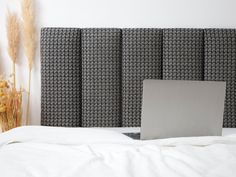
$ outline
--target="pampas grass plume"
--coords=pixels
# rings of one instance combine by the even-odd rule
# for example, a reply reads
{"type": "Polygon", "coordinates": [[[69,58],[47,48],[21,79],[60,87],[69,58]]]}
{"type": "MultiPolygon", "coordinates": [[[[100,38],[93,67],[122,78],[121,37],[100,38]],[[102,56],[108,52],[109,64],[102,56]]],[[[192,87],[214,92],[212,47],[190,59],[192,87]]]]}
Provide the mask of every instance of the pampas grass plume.
{"type": "Polygon", "coordinates": [[[18,54],[19,49],[20,37],[20,25],[19,20],[15,14],[8,12],[6,21],[7,21],[6,27],[7,29],[8,48],[8,53],[13,63],[13,79],[14,87],[16,87],[16,80],[15,67],[18,54]]]}
{"type": "Polygon", "coordinates": [[[32,0],[23,0],[22,3],[22,9],[23,27],[23,43],[25,51],[26,56],[28,60],[29,75],[28,82],[28,95],[27,104],[26,121],[26,125],[30,124],[29,123],[29,111],[30,105],[31,79],[31,73],[33,65],[33,61],[35,57],[36,49],[36,32],[34,11],[33,4],[32,0]]]}
{"type": "Polygon", "coordinates": [[[29,71],[30,70],[32,70],[34,57],[35,57],[36,47],[36,35],[35,28],[36,30],[34,19],[34,11],[33,4],[32,0],[23,0],[22,5],[22,9],[23,27],[23,43],[26,56],[28,60],[29,71]]]}

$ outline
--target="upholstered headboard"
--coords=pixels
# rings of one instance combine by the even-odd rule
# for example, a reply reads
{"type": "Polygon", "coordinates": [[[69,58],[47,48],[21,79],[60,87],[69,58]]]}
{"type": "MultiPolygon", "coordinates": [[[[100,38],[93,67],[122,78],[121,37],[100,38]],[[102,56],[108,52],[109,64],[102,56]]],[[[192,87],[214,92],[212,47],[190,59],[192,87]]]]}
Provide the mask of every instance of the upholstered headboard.
{"type": "Polygon", "coordinates": [[[41,32],[41,76],[42,80],[41,121],[42,125],[52,126],[87,127],[108,127],[131,126],[140,126],[142,98],[142,80],[147,79],[197,80],[227,81],[227,88],[224,117],[224,127],[236,127],[236,29],[124,29],[104,28],[100,29],[54,28],[43,28],[41,32]]]}

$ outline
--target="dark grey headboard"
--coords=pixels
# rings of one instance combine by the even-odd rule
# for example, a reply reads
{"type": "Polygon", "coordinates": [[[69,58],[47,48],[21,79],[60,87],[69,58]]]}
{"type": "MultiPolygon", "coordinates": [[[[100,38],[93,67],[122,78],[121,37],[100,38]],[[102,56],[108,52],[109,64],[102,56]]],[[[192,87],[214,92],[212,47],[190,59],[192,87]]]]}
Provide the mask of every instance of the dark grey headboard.
{"type": "Polygon", "coordinates": [[[41,77],[42,81],[41,120],[42,125],[52,126],[85,127],[101,127],[140,126],[142,98],[142,81],[145,79],[202,80],[227,81],[227,89],[225,105],[224,122],[224,127],[236,127],[236,29],[127,29],[101,28],[95,29],[91,28],[87,29],[67,28],[43,28],[41,32],[41,77]]]}

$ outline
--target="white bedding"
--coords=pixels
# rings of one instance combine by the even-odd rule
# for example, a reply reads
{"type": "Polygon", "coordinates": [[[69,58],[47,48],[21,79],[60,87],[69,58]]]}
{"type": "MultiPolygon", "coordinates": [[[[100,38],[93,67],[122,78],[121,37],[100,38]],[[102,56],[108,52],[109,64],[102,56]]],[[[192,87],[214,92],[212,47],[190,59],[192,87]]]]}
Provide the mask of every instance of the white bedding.
{"type": "Polygon", "coordinates": [[[109,130],[81,128],[62,128],[40,127],[21,127],[0,135],[0,177],[96,177],[156,177],[160,176],[167,177],[199,177],[203,176],[208,177],[236,177],[236,134],[223,137],[205,137],[177,138],[147,141],[139,141],[131,139],[117,132],[109,130]]]}

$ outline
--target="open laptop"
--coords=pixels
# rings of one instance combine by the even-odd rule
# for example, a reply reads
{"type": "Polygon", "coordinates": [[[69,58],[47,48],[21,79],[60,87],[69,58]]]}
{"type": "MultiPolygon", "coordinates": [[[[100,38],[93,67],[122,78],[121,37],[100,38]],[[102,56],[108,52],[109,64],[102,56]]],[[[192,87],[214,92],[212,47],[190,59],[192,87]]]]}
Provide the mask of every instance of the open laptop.
{"type": "Polygon", "coordinates": [[[144,80],[143,85],[143,102],[142,109],[141,132],[141,139],[149,139],[164,138],[177,137],[200,136],[217,136],[222,134],[223,116],[226,85],[226,82],[204,81],[185,81],[163,80],[144,80]]]}

